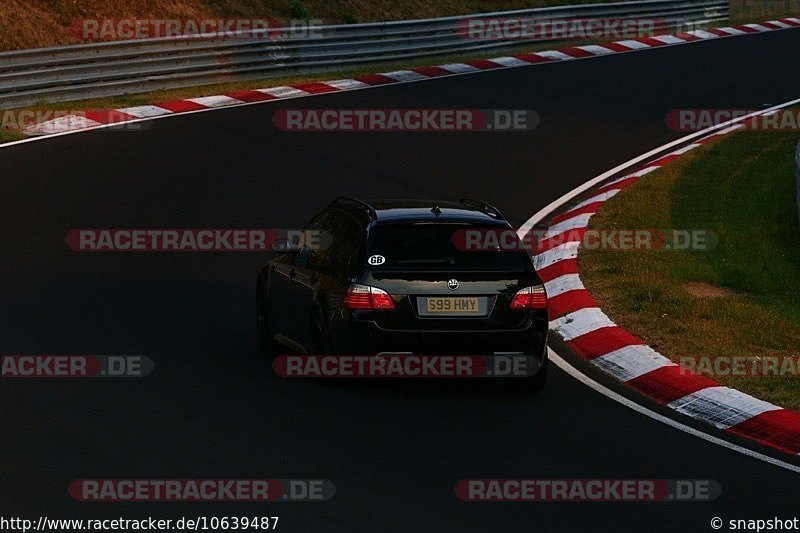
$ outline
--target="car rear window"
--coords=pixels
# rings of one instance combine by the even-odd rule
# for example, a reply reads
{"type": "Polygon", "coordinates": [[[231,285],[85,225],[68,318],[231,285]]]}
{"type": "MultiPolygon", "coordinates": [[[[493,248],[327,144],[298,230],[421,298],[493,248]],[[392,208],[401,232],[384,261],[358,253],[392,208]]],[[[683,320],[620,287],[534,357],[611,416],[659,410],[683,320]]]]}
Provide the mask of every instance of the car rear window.
{"type": "Polygon", "coordinates": [[[469,232],[473,236],[496,236],[501,234],[506,240],[513,239],[515,235],[510,228],[477,226],[472,224],[456,223],[396,223],[380,225],[373,228],[370,240],[370,259],[378,255],[380,260],[368,262],[372,268],[437,269],[478,269],[521,270],[531,266],[530,258],[525,251],[508,247],[496,247],[492,245],[495,240],[478,238],[479,246],[465,246],[465,232],[469,232]]]}

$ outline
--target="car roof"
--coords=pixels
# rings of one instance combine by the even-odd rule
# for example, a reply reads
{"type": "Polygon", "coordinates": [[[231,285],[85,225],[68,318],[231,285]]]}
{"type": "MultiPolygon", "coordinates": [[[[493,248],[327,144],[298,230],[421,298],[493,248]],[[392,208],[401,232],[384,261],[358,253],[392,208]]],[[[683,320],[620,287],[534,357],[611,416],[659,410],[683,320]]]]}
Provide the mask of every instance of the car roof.
{"type": "Polygon", "coordinates": [[[485,208],[469,203],[420,199],[380,199],[376,200],[353,200],[345,202],[334,202],[335,207],[344,209],[351,212],[359,212],[363,216],[367,214],[368,208],[372,210],[372,222],[377,225],[388,223],[415,222],[460,222],[477,223],[495,226],[507,226],[508,224],[499,213],[488,212],[485,208]]]}

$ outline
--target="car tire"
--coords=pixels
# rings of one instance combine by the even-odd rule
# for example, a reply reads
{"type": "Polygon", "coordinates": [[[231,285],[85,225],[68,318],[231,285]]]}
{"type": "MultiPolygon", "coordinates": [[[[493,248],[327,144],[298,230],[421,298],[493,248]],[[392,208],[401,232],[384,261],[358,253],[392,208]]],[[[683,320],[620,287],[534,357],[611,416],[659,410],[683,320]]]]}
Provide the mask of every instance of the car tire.
{"type": "Polygon", "coordinates": [[[545,356],[537,373],[532,376],[517,378],[506,378],[506,381],[510,389],[517,391],[521,391],[533,394],[537,394],[543,390],[546,384],[549,363],[548,362],[548,358],[545,356]]]}
{"type": "Polygon", "coordinates": [[[257,287],[256,298],[256,318],[257,334],[260,347],[264,349],[273,349],[278,347],[278,343],[274,339],[272,333],[269,316],[269,309],[267,300],[261,283],[259,282],[257,287]]]}
{"type": "Polygon", "coordinates": [[[329,343],[326,330],[323,313],[319,306],[315,306],[312,311],[309,322],[308,345],[308,353],[311,355],[324,355],[329,353],[329,343]]]}

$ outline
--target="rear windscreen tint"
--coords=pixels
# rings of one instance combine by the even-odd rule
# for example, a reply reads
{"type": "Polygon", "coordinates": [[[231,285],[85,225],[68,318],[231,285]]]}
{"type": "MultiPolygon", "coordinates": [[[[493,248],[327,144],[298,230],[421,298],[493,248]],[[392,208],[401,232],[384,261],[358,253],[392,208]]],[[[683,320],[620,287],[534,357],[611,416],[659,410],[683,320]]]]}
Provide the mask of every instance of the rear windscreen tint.
{"type": "Polygon", "coordinates": [[[385,258],[379,268],[397,268],[424,269],[449,268],[519,270],[531,266],[530,257],[518,246],[495,246],[498,237],[507,243],[516,238],[514,232],[509,228],[496,227],[490,228],[466,224],[436,223],[399,223],[375,226],[372,231],[369,255],[379,255],[385,258]],[[465,234],[470,243],[478,242],[479,246],[465,246],[465,234]]]}

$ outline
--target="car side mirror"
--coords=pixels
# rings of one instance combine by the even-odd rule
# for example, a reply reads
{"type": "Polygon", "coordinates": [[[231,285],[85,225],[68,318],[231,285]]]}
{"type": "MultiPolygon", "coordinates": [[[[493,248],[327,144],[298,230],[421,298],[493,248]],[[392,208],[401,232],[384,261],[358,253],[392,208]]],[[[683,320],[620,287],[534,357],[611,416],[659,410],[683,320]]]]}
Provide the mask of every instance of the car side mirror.
{"type": "Polygon", "coordinates": [[[288,239],[277,239],[270,243],[270,248],[273,252],[285,254],[295,255],[302,250],[303,246],[297,242],[293,242],[288,239]]]}
{"type": "Polygon", "coordinates": [[[298,267],[303,268],[307,267],[312,261],[315,258],[316,254],[313,249],[307,246],[303,246],[302,248],[296,251],[292,254],[294,258],[294,265],[298,267]]]}

